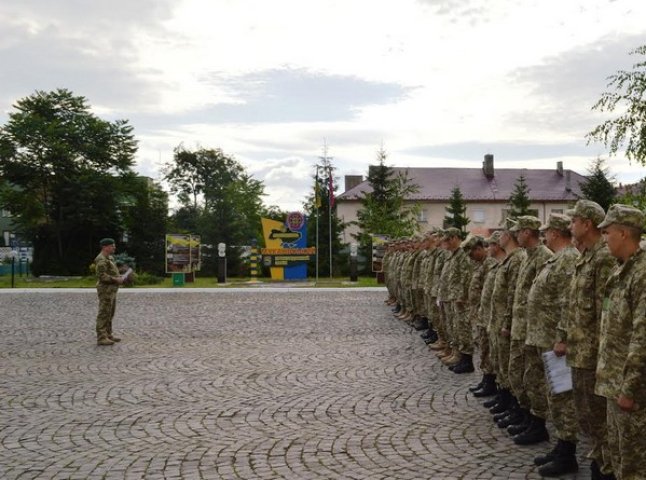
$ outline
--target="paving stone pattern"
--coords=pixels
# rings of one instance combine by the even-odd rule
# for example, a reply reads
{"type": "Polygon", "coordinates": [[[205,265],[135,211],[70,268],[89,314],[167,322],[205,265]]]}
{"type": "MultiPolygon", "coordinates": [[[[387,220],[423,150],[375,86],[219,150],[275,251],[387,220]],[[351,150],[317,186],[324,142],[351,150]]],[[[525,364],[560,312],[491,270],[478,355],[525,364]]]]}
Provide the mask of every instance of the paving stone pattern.
{"type": "MultiPolygon", "coordinates": [[[[478,374],[453,375],[434,358],[417,333],[391,316],[382,291],[292,289],[281,291],[140,292],[132,289],[120,292],[115,331],[124,341],[112,347],[96,347],[94,329],[97,301],[93,291],[0,293],[0,479],[453,479],[538,478],[531,459],[551,446],[516,447],[466,389],[478,381],[478,374]]],[[[589,478],[586,461],[580,474],[569,478],[589,478]]]]}

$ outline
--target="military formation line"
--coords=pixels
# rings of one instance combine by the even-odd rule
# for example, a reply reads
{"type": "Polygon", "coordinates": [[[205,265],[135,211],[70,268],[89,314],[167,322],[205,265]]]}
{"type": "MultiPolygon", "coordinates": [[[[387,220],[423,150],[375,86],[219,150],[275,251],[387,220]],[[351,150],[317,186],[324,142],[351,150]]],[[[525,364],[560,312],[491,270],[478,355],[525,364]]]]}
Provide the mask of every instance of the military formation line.
{"type": "Polygon", "coordinates": [[[464,239],[457,228],[433,229],[418,237],[389,241],[383,261],[386,283],[394,316],[414,326],[439,360],[457,375],[475,371],[474,352],[478,348],[482,381],[470,389],[475,397],[488,397],[483,404],[500,428],[506,428],[511,440],[520,446],[550,441],[546,422],[551,422],[557,437],[552,448],[532,460],[542,476],[551,478],[579,471],[576,449],[580,434],[588,437],[593,448],[589,453],[591,479],[646,479],[645,431],[646,421],[646,244],[641,238],[645,214],[632,206],[613,204],[606,213],[596,202],[580,199],[566,214],[551,213],[545,224],[532,215],[507,220],[505,227],[486,238],[473,234],[464,239]],[[564,359],[571,370],[571,387],[561,385],[546,374],[546,366],[564,359]]]}

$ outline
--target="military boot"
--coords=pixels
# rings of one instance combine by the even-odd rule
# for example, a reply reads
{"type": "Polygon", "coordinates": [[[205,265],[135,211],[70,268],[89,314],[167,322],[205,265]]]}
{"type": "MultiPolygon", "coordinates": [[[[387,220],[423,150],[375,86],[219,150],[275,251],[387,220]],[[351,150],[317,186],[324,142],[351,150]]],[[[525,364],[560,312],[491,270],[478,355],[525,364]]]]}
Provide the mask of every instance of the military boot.
{"type": "Polygon", "coordinates": [[[426,317],[418,316],[417,315],[417,319],[413,322],[413,327],[417,330],[424,330],[429,328],[428,320],[426,317]]]}
{"type": "Polygon", "coordinates": [[[440,359],[441,360],[448,357],[452,356],[453,352],[452,348],[447,344],[445,344],[445,348],[443,350],[436,352],[436,357],[440,359]]]}
{"type": "Polygon", "coordinates": [[[510,407],[512,399],[513,398],[511,394],[508,389],[503,389],[503,395],[500,402],[493,406],[489,411],[493,414],[501,413],[505,411],[510,407]]]}
{"type": "Polygon", "coordinates": [[[432,330],[428,329],[426,330],[420,334],[420,337],[424,340],[429,340],[431,337],[431,331],[432,330]]]}
{"type": "Polygon", "coordinates": [[[485,382],[486,374],[483,374],[482,378],[478,384],[473,386],[469,387],[469,391],[472,392],[474,392],[481,389],[484,386],[485,382]]]}
{"type": "Polygon", "coordinates": [[[431,333],[431,338],[430,336],[431,343],[434,343],[438,341],[439,339],[438,332],[431,327],[430,329],[431,333]]]}
{"type": "Polygon", "coordinates": [[[488,409],[494,406],[499,402],[501,401],[502,397],[502,389],[498,389],[497,395],[493,398],[484,402],[482,404],[484,408],[488,409]]]}
{"type": "Polygon", "coordinates": [[[552,450],[547,453],[543,455],[536,456],[534,459],[534,464],[537,466],[541,466],[551,462],[558,456],[558,452],[560,447],[561,440],[558,440],[556,445],[554,446],[552,450]]]}
{"type": "Polygon", "coordinates": [[[496,376],[492,374],[486,374],[485,377],[485,382],[480,390],[473,392],[475,398],[490,396],[496,394],[498,390],[495,382],[496,376]]]}
{"type": "Polygon", "coordinates": [[[532,419],[532,415],[529,411],[525,409],[521,409],[522,419],[521,421],[510,425],[507,428],[507,432],[512,436],[516,435],[523,432],[528,428],[530,424],[532,419]]]}
{"type": "Polygon", "coordinates": [[[97,340],[97,345],[100,346],[107,346],[114,345],[115,342],[106,336],[105,336],[103,337],[102,337],[97,340]]]}
{"type": "Polygon", "coordinates": [[[424,341],[427,345],[436,343],[437,342],[439,338],[436,331],[432,329],[429,329],[430,334],[429,338],[425,339],[424,341]]]}
{"type": "Polygon", "coordinates": [[[435,342],[430,344],[429,347],[431,350],[438,351],[442,351],[446,348],[447,344],[444,340],[439,339],[435,342]]]}
{"type": "Polygon", "coordinates": [[[544,477],[558,477],[562,475],[578,472],[578,463],[576,457],[576,443],[565,441],[559,439],[557,445],[554,450],[555,455],[553,459],[539,468],[538,473],[544,477]]]}
{"type": "Polygon", "coordinates": [[[506,428],[512,425],[518,424],[522,422],[525,417],[521,409],[517,405],[511,409],[510,413],[504,418],[496,422],[499,428],[506,428]]]}
{"type": "Polygon", "coordinates": [[[461,354],[462,356],[460,363],[453,368],[453,372],[457,374],[467,373],[471,373],[475,370],[472,359],[472,355],[468,354],[461,354]]]}
{"type": "Polygon", "coordinates": [[[403,316],[399,316],[399,319],[405,322],[407,322],[413,318],[411,317],[413,317],[411,312],[407,311],[408,312],[405,312],[403,316]]]}
{"type": "Polygon", "coordinates": [[[530,425],[526,430],[512,437],[515,444],[520,445],[530,445],[549,440],[549,433],[545,426],[545,419],[534,416],[530,425]]]}
{"type": "Polygon", "coordinates": [[[460,353],[457,349],[453,349],[452,353],[449,357],[445,357],[441,359],[442,363],[449,367],[457,365],[461,360],[461,358],[462,358],[460,353]]]}

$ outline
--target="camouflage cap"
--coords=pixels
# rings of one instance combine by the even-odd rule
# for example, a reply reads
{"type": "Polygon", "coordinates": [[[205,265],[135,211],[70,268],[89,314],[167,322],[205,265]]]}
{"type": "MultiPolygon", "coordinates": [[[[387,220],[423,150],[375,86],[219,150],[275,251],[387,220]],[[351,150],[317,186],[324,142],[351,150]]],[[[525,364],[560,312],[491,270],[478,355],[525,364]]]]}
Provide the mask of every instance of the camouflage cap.
{"type": "Polygon", "coordinates": [[[644,213],[637,208],[628,205],[620,204],[615,204],[610,206],[603,222],[598,225],[598,228],[602,229],[612,224],[618,224],[633,227],[641,230],[644,228],[645,218],[644,213]]]}
{"type": "Polygon", "coordinates": [[[460,247],[465,250],[468,251],[475,247],[478,243],[484,243],[484,239],[482,236],[478,235],[473,235],[469,234],[466,239],[461,242],[460,247]]]}
{"type": "Polygon", "coordinates": [[[578,217],[591,220],[594,225],[601,223],[605,217],[605,213],[602,207],[597,203],[590,200],[582,199],[577,201],[573,209],[566,210],[566,215],[573,217],[578,217]]]}
{"type": "Polygon", "coordinates": [[[500,237],[502,233],[500,230],[497,230],[492,233],[489,237],[484,240],[489,244],[493,243],[498,244],[500,243],[500,237]]]}
{"type": "Polygon", "coordinates": [[[112,238],[104,238],[99,241],[100,246],[106,246],[115,244],[115,240],[112,238]]]}
{"type": "Polygon", "coordinates": [[[455,227],[449,227],[443,231],[443,236],[444,238],[448,238],[456,236],[461,237],[462,232],[457,228],[455,227]]]}
{"type": "Polygon", "coordinates": [[[550,213],[550,214],[546,223],[540,227],[539,231],[544,231],[550,229],[565,231],[569,230],[571,218],[564,214],[554,213],[550,213]]]}
{"type": "Polygon", "coordinates": [[[516,220],[515,224],[509,230],[512,232],[517,232],[523,229],[539,230],[541,223],[540,219],[534,216],[528,215],[523,216],[519,216],[516,220]]]}
{"type": "Polygon", "coordinates": [[[512,219],[511,217],[507,217],[504,222],[503,229],[506,230],[512,231],[512,230],[515,226],[517,224],[516,220],[512,219]]]}

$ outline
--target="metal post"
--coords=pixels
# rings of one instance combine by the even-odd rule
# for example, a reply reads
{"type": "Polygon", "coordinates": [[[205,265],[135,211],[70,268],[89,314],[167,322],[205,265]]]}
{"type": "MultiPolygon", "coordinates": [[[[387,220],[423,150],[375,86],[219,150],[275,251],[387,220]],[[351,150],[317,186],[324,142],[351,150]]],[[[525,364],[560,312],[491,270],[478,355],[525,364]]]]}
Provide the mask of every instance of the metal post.
{"type": "Polygon", "coordinates": [[[227,266],[226,259],[226,244],[222,243],[218,243],[218,274],[217,283],[226,283],[226,270],[227,266]]]}
{"type": "Polygon", "coordinates": [[[15,261],[17,254],[16,250],[12,250],[11,253],[11,257],[12,261],[11,266],[11,288],[15,288],[15,261]]]}
{"type": "Polygon", "coordinates": [[[252,243],[250,255],[250,274],[252,283],[257,282],[258,272],[258,257],[257,240],[253,238],[252,243]]]}
{"type": "Polygon", "coordinates": [[[358,277],[357,274],[357,259],[358,247],[357,243],[351,243],[350,248],[350,282],[357,282],[358,277]]]}

